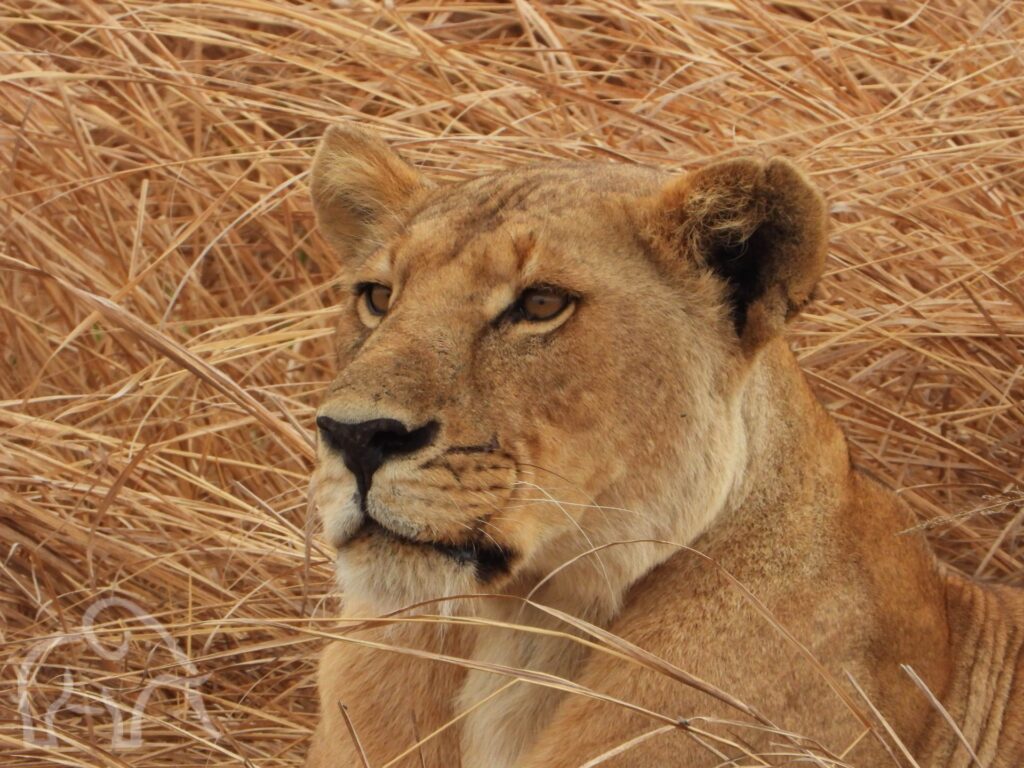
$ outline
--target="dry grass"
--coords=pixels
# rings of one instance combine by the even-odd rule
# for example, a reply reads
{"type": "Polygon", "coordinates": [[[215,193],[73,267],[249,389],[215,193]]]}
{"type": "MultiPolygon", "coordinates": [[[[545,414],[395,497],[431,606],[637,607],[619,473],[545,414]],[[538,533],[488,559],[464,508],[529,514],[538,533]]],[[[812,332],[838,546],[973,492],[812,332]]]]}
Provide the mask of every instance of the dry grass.
{"type": "MultiPolygon", "coordinates": [[[[822,297],[792,331],[815,387],[848,432],[859,462],[903,491],[945,560],[984,579],[1024,585],[1024,194],[1024,11],[1012,0],[908,0],[904,3],[590,0],[564,5],[537,2],[311,2],[220,0],[191,4],[138,0],[0,0],[0,660],[0,761],[5,765],[299,765],[314,717],[314,630],[331,611],[329,554],[305,535],[312,407],[331,374],[331,307],[338,290],[332,258],[314,230],[304,179],[314,141],[329,122],[357,118],[392,137],[411,160],[447,178],[548,158],[595,158],[681,168],[710,157],[787,154],[806,166],[830,197],[836,226],[822,297]],[[97,598],[132,600],[161,621],[202,676],[205,707],[222,737],[213,742],[189,711],[180,659],[135,619],[124,660],[106,658],[75,632],[97,598]],[[162,673],[179,681],[154,693],[137,750],[111,749],[111,716],[95,706],[102,696],[130,709],[138,692],[162,673]],[[75,641],[54,649],[33,674],[36,739],[54,736],[54,746],[27,746],[17,711],[17,669],[39,640],[66,636],[75,641]],[[41,715],[62,689],[65,667],[77,681],[72,704],[47,727],[41,715]]],[[[111,649],[131,614],[115,606],[99,616],[111,649]]]]}

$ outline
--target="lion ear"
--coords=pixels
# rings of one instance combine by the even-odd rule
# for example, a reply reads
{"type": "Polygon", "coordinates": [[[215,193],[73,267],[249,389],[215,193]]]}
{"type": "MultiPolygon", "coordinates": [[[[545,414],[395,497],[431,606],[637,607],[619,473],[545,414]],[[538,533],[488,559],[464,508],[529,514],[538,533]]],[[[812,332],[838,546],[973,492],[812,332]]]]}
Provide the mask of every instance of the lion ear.
{"type": "Polygon", "coordinates": [[[810,299],[814,287],[822,273],[827,245],[826,205],[822,196],[795,166],[780,158],[763,163],[751,160],[722,161],[670,182],[662,191],[658,206],[668,217],[670,247],[685,252],[724,281],[730,316],[743,348],[750,354],[781,332],[785,322],[797,314],[810,299]]]}
{"type": "Polygon", "coordinates": [[[311,173],[311,190],[318,226],[332,246],[345,258],[362,258],[379,246],[420,192],[429,186],[425,179],[402,159],[380,138],[360,128],[336,125],[328,128],[317,150],[311,173]]]}

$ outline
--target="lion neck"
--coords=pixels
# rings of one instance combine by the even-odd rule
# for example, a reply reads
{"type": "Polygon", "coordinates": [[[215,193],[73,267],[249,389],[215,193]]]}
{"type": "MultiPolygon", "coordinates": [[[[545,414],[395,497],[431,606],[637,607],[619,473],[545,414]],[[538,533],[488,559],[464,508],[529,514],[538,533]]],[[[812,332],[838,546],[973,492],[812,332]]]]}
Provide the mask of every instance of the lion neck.
{"type": "Polygon", "coordinates": [[[923,535],[908,535],[915,523],[911,510],[892,492],[853,468],[845,435],[815,396],[789,347],[780,339],[768,344],[752,368],[741,390],[740,406],[745,457],[733,489],[718,516],[693,544],[740,579],[757,580],[759,590],[792,589],[803,574],[812,580],[815,564],[828,563],[833,573],[838,563],[860,562],[858,578],[886,580],[888,569],[897,568],[906,581],[934,585],[935,559],[923,535]]]}
{"type": "Polygon", "coordinates": [[[774,510],[779,525],[787,525],[787,511],[795,512],[812,504],[817,515],[827,513],[828,500],[837,500],[848,482],[850,461],[846,439],[839,427],[815,396],[787,343],[781,337],[769,343],[757,356],[741,388],[739,401],[740,421],[745,458],[735,477],[733,489],[719,514],[718,519],[735,518],[767,507],[774,510]]]}

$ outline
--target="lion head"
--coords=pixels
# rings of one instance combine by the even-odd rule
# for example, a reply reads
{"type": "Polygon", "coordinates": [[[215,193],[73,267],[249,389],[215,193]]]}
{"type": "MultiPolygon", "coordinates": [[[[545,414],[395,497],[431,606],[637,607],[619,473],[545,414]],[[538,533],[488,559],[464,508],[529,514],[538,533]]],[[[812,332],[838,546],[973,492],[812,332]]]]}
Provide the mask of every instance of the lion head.
{"type": "MultiPolygon", "coordinates": [[[[320,228],[338,253],[344,284],[337,352],[338,373],[318,410],[319,446],[314,486],[327,537],[337,549],[338,574],[346,594],[381,607],[446,595],[526,588],[569,561],[610,542],[649,539],[691,540],[722,510],[740,478],[745,449],[738,393],[763,347],[807,301],[823,266],[826,215],[821,197],[787,161],[726,161],[678,177],[638,166],[556,162],[453,183],[435,185],[399,158],[382,140],[355,128],[330,128],[318,151],[312,173],[312,192],[320,228]]],[[[600,559],[582,557],[564,573],[571,581],[628,584],[669,553],[654,543],[607,549],[600,559]]]]}

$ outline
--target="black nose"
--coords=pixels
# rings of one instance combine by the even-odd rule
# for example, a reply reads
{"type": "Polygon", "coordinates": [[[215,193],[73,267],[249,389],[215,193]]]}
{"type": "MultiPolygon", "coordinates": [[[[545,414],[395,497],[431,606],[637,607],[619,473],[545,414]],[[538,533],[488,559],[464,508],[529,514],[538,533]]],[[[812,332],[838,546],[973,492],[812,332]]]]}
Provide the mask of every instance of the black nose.
{"type": "Polygon", "coordinates": [[[355,423],[341,422],[327,416],[317,416],[316,422],[325,443],[340,454],[345,464],[356,477],[359,494],[364,498],[370,487],[373,474],[389,458],[412,453],[432,443],[437,433],[438,425],[436,421],[432,421],[419,428],[410,430],[400,421],[384,418],[355,423]]]}

